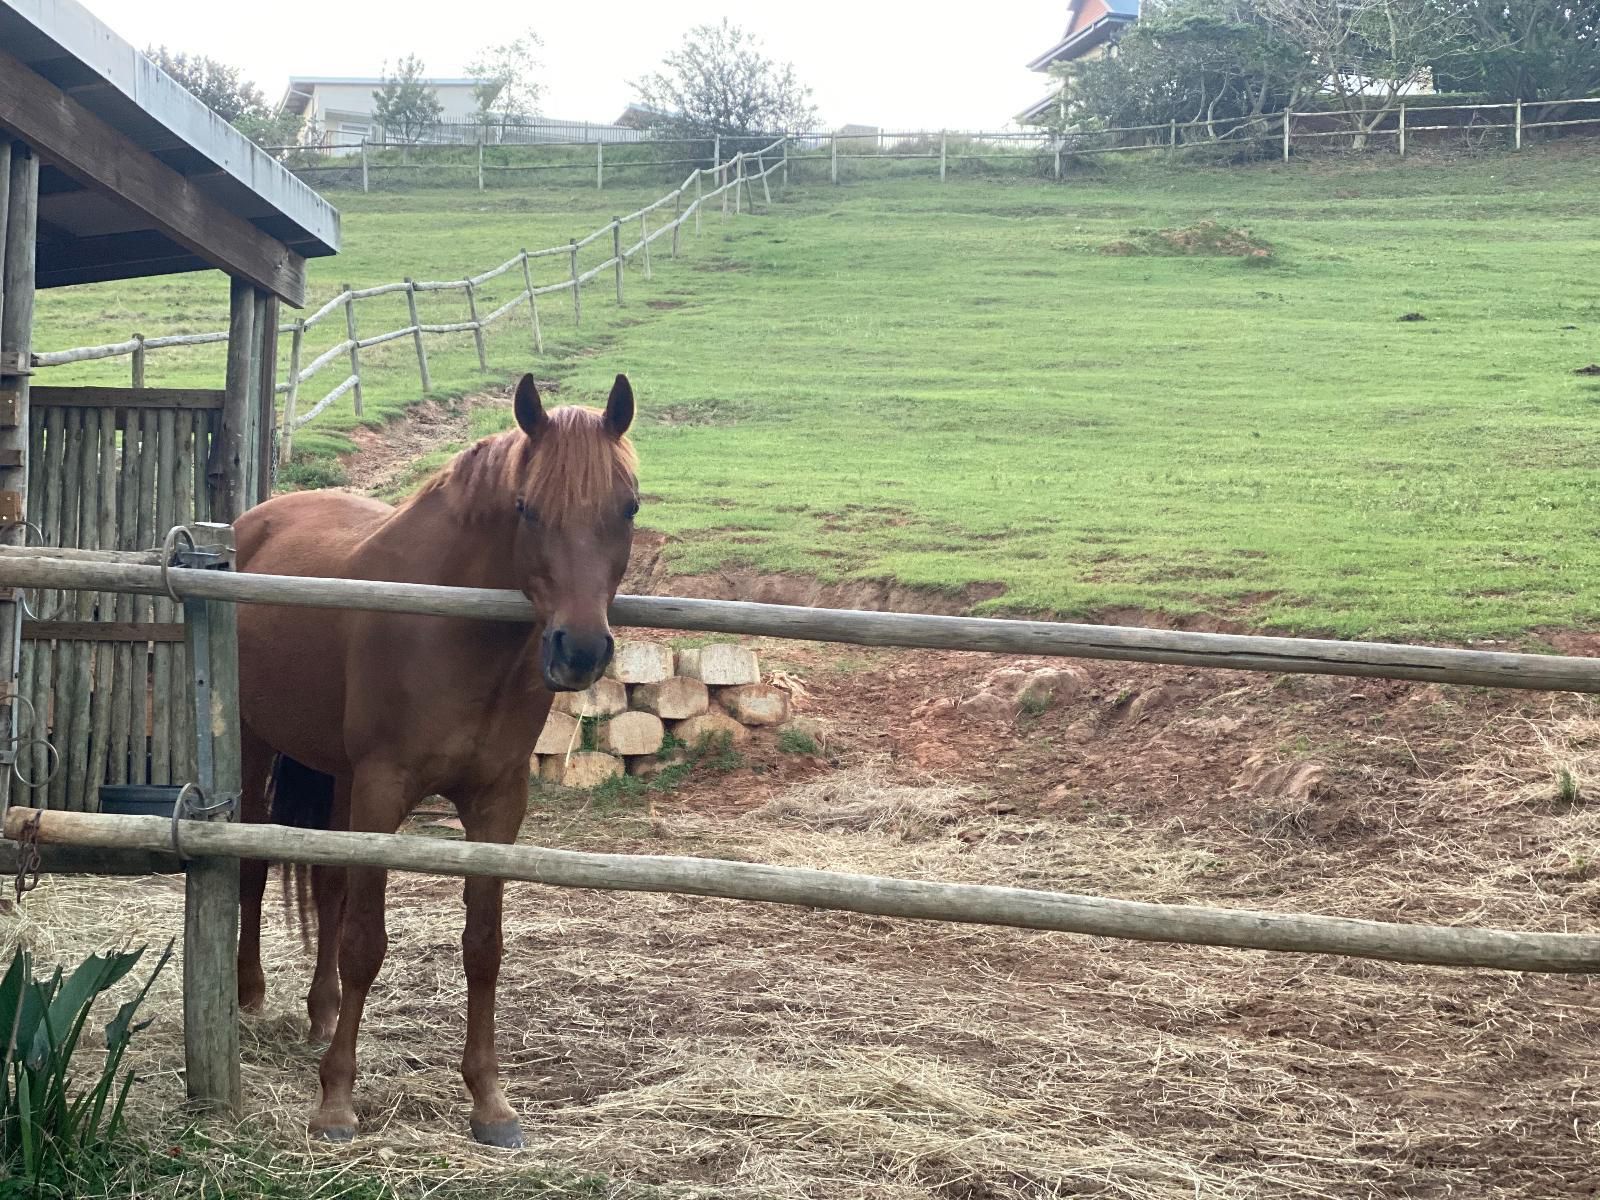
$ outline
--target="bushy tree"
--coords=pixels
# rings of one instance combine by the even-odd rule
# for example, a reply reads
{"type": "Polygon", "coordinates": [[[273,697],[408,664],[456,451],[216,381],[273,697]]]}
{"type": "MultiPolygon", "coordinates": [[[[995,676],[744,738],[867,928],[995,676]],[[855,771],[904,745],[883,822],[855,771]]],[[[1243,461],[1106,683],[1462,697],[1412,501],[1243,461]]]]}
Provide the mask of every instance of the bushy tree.
{"type": "Polygon", "coordinates": [[[809,89],[800,82],[792,64],[778,62],[765,55],[754,37],[725,19],[720,24],[696,26],[685,35],[682,45],[664,57],[662,69],[633,84],[641,104],[667,114],[663,124],[686,136],[721,134],[740,135],[806,129],[818,120],[809,89]]]}
{"type": "Polygon", "coordinates": [[[1437,74],[1441,84],[1453,90],[1484,93],[1496,99],[1529,101],[1580,98],[1600,94],[1600,0],[1461,0],[1455,5],[1469,29],[1466,49],[1437,74]]]}
{"type": "Polygon", "coordinates": [[[392,74],[385,65],[381,88],[373,92],[373,118],[387,134],[406,142],[415,142],[428,127],[438,122],[443,112],[443,106],[436,93],[424,78],[424,64],[416,55],[408,55],[399,61],[392,74]]]}
{"type": "Polygon", "coordinates": [[[537,52],[543,43],[535,31],[530,30],[513,40],[483,49],[468,67],[469,74],[475,78],[474,97],[478,107],[479,119],[483,124],[513,122],[533,116],[537,111],[541,88],[537,80],[538,61],[537,52]]]}
{"type": "Polygon", "coordinates": [[[175,52],[162,45],[145,50],[146,56],[182,86],[247,137],[264,146],[282,146],[292,144],[301,132],[302,120],[298,115],[275,110],[257,85],[243,77],[241,70],[206,56],[175,52]]]}

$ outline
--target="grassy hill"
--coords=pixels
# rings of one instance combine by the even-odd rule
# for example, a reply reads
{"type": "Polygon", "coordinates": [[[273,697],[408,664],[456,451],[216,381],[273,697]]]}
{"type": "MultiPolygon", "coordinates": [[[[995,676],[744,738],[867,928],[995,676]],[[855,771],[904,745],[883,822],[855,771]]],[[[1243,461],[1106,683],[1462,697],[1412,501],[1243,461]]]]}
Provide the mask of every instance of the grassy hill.
{"type": "MultiPolygon", "coordinates": [[[[1350,635],[1461,638],[1594,624],[1600,616],[1600,378],[1574,373],[1600,357],[1600,255],[1591,218],[1600,156],[1536,152],[1443,162],[1374,160],[1236,169],[1113,168],[1066,182],[893,180],[796,186],[768,215],[709,223],[679,262],[629,276],[629,306],[619,312],[601,287],[587,293],[581,335],[561,303],[546,304],[547,360],[533,364],[525,318],[507,318],[489,338],[497,378],[528,367],[563,380],[566,399],[600,397],[613,372],[626,369],[640,394],[647,526],[668,534],[671,567],[877,578],[942,589],[990,583],[988,609],[1086,616],[1132,609],[1221,614],[1260,627],[1350,635]],[[1163,253],[1218,243],[1268,254],[1163,253]]],[[[582,233],[656,192],[573,191],[333,197],[345,214],[346,254],[312,268],[313,295],[400,278],[450,278],[582,233]]],[[[226,295],[218,279],[184,278],[48,293],[40,302],[41,348],[224,324],[226,295]]],[[[371,351],[384,372],[368,389],[368,418],[382,418],[418,398],[409,341],[371,351]]],[[[434,343],[437,390],[455,394],[481,384],[469,336],[434,343]]],[[[151,353],[151,383],[215,382],[220,353],[151,353]]],[[[313,456],[334,453],[354,418],[345,407],[297,444],[313,456]]],[[[405,323],[379,301],[361,311],[363,333],[405,323]]],[[[124,363],[51,373],[54,380],[122,378],[124,363]]],[[[458,296],[423,314],[426,320],[462,319],[458,296]]]]}

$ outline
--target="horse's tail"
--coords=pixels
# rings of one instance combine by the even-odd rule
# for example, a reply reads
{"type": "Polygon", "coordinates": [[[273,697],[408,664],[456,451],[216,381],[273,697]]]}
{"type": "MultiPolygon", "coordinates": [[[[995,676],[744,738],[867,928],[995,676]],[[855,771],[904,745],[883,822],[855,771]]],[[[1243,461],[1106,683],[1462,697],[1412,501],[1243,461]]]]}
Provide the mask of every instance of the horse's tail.
{"type": "MultiPolygon", "coordinates": [[[[325,830],[331,825],[336,784],[332,776],[316,771],[285,755],[279,754],[274,759],[271,780],[270,818],[273,823],[292,827],[325,830]]],[[[280,864],[285,922],[292,928],[298,922],[303,947],[309,951],[315,923],[315,907],[311,902],[311,869],[304,864],[280,864]]]]}

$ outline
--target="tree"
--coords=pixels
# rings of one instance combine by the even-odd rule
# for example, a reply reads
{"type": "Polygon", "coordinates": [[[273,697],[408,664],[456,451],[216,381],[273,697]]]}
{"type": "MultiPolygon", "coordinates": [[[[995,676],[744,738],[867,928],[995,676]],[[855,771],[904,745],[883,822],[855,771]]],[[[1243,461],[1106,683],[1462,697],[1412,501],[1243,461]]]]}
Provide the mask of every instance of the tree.
{"type": "Polygon", "coordinates": [[[525,119],[536,114],[541,88],[534,75],[539,65],[536,54],[543,41],[530,29],[521,36],[506,43],[484,48],[467,69],[475,79],[474,94],[480,122],[486,125],[496,121],[503,123],[525,119]]]}
{"type": "Polygon", "coordinates": [[[443,112],[443,106],[436,93],[423,77],[424,63],[414,55],[408,55],[399,61],[392,75],[385,64],[381,89],[372,92],[374,119],[382,129],[406,142],[415,142],[428,127],[438,122],[443,112]]]}
{"type": "Polygon", "coordinates": [[[633,84],[642,104],[667,114],[665,125],[686,136],[743,135],[804,129],[818,120],[809,88],[801,84],[792,65],[765,57],[756,38],[724,19],[719,25],[700,25],[689,30],[679,48],[665,56],[662,69],[633,84]]]}
{"type": "Polygon", "coordinates": [[[1438,77],[1450,89],[1485,93],[1495,99],[1528,101],[1581,98],[1600,93],[1600,0],[1460,0],[1456,5],[1469,29],[1469,46],[1438,77]]]}
{"type": "Polygon", "coordinates": [[[292,144],[301,132],[302,120],[298,115],[274,110],[258,86],[243,77],[239,69],[206,56],[171,51],[162,46],[145,50],[146,56],[182,86],[247,137],[263,146],[282,146],[292,144]]]}

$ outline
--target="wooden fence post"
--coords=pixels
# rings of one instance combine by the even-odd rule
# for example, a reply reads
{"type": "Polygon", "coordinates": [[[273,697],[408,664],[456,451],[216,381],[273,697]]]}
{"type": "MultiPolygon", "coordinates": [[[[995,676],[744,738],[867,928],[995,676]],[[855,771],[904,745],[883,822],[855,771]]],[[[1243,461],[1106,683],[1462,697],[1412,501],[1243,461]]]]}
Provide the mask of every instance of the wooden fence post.
{"type": "Polygon", "coordinates": [[[782,149],[783,153],[782,168],[782,185],[786,190],[789,185],[789,136],[786,132],[782,140],[782,149]]]}
{"type": "Polygon", "coordinates": [[[528,295],[534,350],[537,355],[542,355],[543,351],[540,323],[531,270],[529,253],[524,247],[521,252],[523,274],[528,295]]]}
{"type": "Polygon", "coordinates": [[[1516,101],[1515,114],[1515,149],[1519,150],[1523,149],[1523,131],[1524,127],[1523,112],[1523,99],[1519,96],[1516,101]]]}
{"type": "Polygon", "coordinates": [[[1286,109],[1283,116],[1282,143],[1282,158],[1284,162],[1290,161],[1291,145],[1291,131],[1293,114],[1291,110],[1286,109]]]}
{"type": "Polygon", "coordinates": [[[764,157],[758,155],[758,174],[763,184],[764,200],[765,204],[770,208],[771,202],[770,188],[767,171],[765,164],[764,157]]]}
{"type": "Polygon", "coordinates": [[[1400,157],[1405,157],[1407,150],[1407,106],[1402,102],[1399,107],[1398,124],[1398,147],[1400,157]]]}
{"type": "Polygon", "coordinates": [[[603,142],[597,142],[596,185],[598,190],[603,190],[603,172],[604,168],[603,159],[603,142]]]}
{"type": "Polygon", "coordinates": [[[484,175],[484,143],[480,139],[477,145],[477,170],[478,176],[477,180],[478,190],[481,192],[485,190],[484,175]]]}
{"type": "Polygon", "coordinates": [[[297,319],[292,326],[289,371],[280,445],[280,462],[286,464],[291,460],[293,438],[300,383],[300,374],[304,333],[304,322],[297,319]]]}
{"type": "Polygon", "coordinates": [[[581,327],[581,290],[576,239],[569,239],[571,282],[573,314],[575,328],[581,327]]]}
{"type": "MultiPolygon", "coordinates": [[[[183,974],[186,1086],[190,1104],[201,1109],[238,1115],[242,1106],[237,985],[237,958],[239,919],[239,860],[232,858],[202,857],[191,860],[186,869],[183,974]]],[[[185,632],[192,672],[198,782],[209,804],[233,798],[235,812],[222,814],[222,820],[235,819],[241,786],[236,607],[228,602],[185,600],[185,632]]],[[[224,555],[215,569],[232,570],[235,559],[232,527],[215,525],[188,526],[198,546],[224,555]]],[[[174,838],[181,844],[181,833],[175,825],[174,838]]]]}
{"type": "Polygon", "coordinates": [[[355,306],[351,285],[346,283],[341,285],[342,290],[346,293],[345,308],[350,368],[355,380],[353,387],[353,403],[355,415],[363,415],[363,389],[360,376],[360,364],[355,306]]]}
{"type": "Polygon", "coordinates": [[[675,212],[670,252],[671,257],[675,259],[678,257],[680,245],[680,234],[682,219],[682,197],[683,189],[681,185],[674,194],[675,212]]]}
{"type": "Polygon", "coordinates": [[[734,178],[733,182],[734,210],[736,216],[743,213],[741,191],[744,184],[744,152],[740,151],[734,158],[734,178]]]}
{"type": "Polygon", "coordinates": [[[480,370],[487,371],[488,366],[483,326],[479,318],[474,285],[469,279],[465,284],[465,289],[473,331],[480,370]]]}
{"type": "Polygon", "coordinates": [[[1175,151],[1177,144],[1177,124],[1175,118],[1169,119],[1169,147],[1175,151]]]}
{"type": "Polygon", "coordinates": [[[1064,140],[1058,136],[1055,140],[1054,149],[1054,177],[1058,180],[1062,177],[1063,169],[1063,150],[1064,140]]]}
{"type": "Polygon", "coordinates": [[[144,334],[135,332],[134,339],[137,344],[132,354],[131,371],[131,383],[134,388],[141,389],[146,387],[146,351],[144,334]]]}
{"type": "Polygon", "coordinates": [[[645,279],[649,280],[653,278],[650,255],[648,220],[647,214],[640,213],[642,250],[643,254],[645,279]]]}
{"type": "Polygon", "coordinates": [[[703,171],[697,171],[695,175],[696,198],[694,206],[694,231],[697,239],[701,232],[701,202],[703,198],[703,171]]]}
{"type": "Polygon", "coordinates": [[[830,144],[830,182],[836,186],[839,182],[838,135],[836,131],[831,135],[830,144]]]}
{"type": "Polygon", "coordinates": [[[418,361],[421,388],[424,394],[431,391],[431,378],[420,324],[419,313],[415,284],[411,277],[405,279],[409,317],[412,329],[415,350],[418,361]]]}
{"type": "Polygon", "coordinates": [[[721,168],[721,160],[720,156],[721,148],[721,134],[714,134],[713,159],[713,168],[718,174],[718,185],[720,186],[721,180],[720,176],[721,168]]]}
{"type": "Polygon", "coordinates": [[[947,178],[948,138],[947,131],[941,129],[940,143],[939,179],[941,183],[945,183],[947,178]]]}
{"type": "Polygon", "coordinates": [[[620,226],[620,219],[614,216],[611,226],[613,238],[613,254],[615,270],[615,283],[616,297],[619,308],[624,302],[624,280],[625,264],[622,253],[620,226]]]}
{"type": "Polygon", "coordinates": [[[369,192],[368,152],[367,141],[363,138],[360,144],[361,178],[363,194],[369,192]]]}

